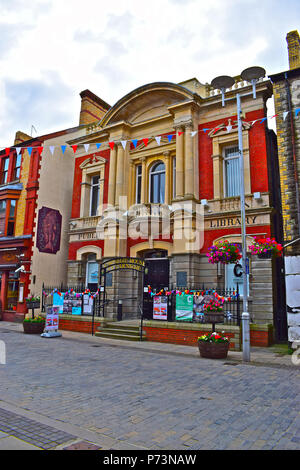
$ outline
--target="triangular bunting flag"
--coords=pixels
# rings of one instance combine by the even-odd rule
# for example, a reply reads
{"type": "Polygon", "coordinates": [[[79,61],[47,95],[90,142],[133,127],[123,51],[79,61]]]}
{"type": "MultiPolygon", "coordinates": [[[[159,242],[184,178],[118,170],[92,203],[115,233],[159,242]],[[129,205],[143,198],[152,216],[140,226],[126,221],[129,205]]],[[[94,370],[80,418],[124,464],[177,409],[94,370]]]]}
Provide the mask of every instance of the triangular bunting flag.
{"type": "Polygon", "coordinates": [[[137,139],[133,139],[132,142],[135,148],[137,147],[138,140],[137,139]]]}
{"type": "Polygon", "coordinates": [[[178,131],[178,136],[181,136],[183,133],[183,131],[178,131]]]}
{"type": "Polygon", "coordinates": [[[88,152],[89,148],[89,144],[84,144],[85,152],[88,152]]]}
{"type": "Polygon", "coordinates": [[[5,151],[6,155],[9,155],[10,151],[10,148],[5,148],[5,151]]]}
{"type": "Polygon", "coordinates": [[[63,155],[66,149],[66,145],[61,145],[61,148],[63,155]]]}
{"type": "Polygon", "coordinates": [[[39,146],[37,147],[39,155],[41,155],[43,150],[43,147],[41,146],[39,146]]]}
{"type": "Polygon", "coordinates": [[[144,138],[142,139],[143,141],[145,146],[149,145],[148,144],[149,139],[148,138],[144,138]]]}
{"type": "Polygon", "coordinates": [[[49,149],[52,155],[54,154],[55,146],[49,146],[49,149]]]}
{"type": "Polygon", "coordinates": [[[96,143],[97,150],[98,149],[99,149],[101,145],[101,143],[96,143]]]}
{"type": "Polygon", "coordinates": [[[18,156],[21,152],[22,150],[22,148],[21,147],[17,147],[16,150],[18,156]]]}
{"type": "Polygon", "coordinates": [[[112,151],[114,147],[114,143],[115,144],[113,141],[108,143],[110,148],[111,148],[112,151]]]}
{"type": "Polygon", "coordinates": [[[168,135],[167,138],[168,136],[168,141],[171,142],[173,135],[168,135]]]}
{"type": "Polygon", "coordinates": [[[31,156],[32,148],[33,147],[27,147],[27,149],[29,156],[31,156]]]}
{"type": "Polygon", "coordinates": [[[295,116],[297,117],[300,111],[300,108],[296,108],[298,109],[295,109],[295,116]]]}
{"type": "Polygon", "coordinates": [[[191,136],[194,137],[196,135],[198,131],[191,131],[191,136]]]}
{"type": "Polygon", "coordinates": [[[77,147],[77,145],[73,145],[71,146],[72,148],[75,155],[78,145],[77,147]]]}
{"type": "Polygon", "coordinates": [[[205,133],[210,130],[207,128],[203,128],[204,133],[205,133]]]}
{"type": "Polygon", "coordinates": [[[285,121],[286,118],[289,112],[283,112],[283,120],[285,121]]]}
{"type": "Polygon", "coordinates": [[[232,125],[229,125],[225,128],[227,129],[227,133],[229,133],[232,129],[232,125]]]}
{"type": "Polygon", "coordinates": [[[121,140],[121,143],[124,150],[125,150],[127,142],[127,140],[121,140]]]}
{"type": "Polygon", "coordinates": [[[260,120],[260,123],[265,122],[263,121],[267,120],[267,117],[264,117],[264,118],[260,120]]]}
{"type": "Polygon", "coordinates": [[[162,136],[157,136],[159,137],[155,137],[155,139],[158,145],[160,145],[161,137],[162,136]]]}

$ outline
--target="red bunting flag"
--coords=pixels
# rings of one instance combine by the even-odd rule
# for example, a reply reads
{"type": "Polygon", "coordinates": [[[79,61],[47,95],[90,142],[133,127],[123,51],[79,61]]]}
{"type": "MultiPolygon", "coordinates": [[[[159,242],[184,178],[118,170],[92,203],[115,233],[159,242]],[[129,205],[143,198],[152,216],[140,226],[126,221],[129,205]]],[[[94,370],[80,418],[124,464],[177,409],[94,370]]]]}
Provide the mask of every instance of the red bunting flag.
{"type": "Polygon", "coordinates": [[[114,144],[114,142],[109,142],[109,146],[111,149],[112,151],[114,147],[115,142],[114,144]]]}
{"type": "Polygon", "coordinates": [[[5,151],[6,155],[9,155],[10,151],[10,148],[5,148],[5,151]]]}
{"type": "Polygon", "coordinates": [[[181,136],[183,133],[183,131],[178,131],[178,136],[181,136]]]}
{"type": "Polygon", "coordinates": [[[42,146],[38,146],[37,149],[40,156],[42,152],[43,151],[43,147],[42,146]]]}
{"type": "Polygon", "coordinates": [[[146,147],[148,144],[149,139],[148,138],[144,138],[142,139],[146,147]]]}
{"type": "Polygon", "coordinates": [[[75,155],[78,145],[77,147],[77,145],[73,145],[71,146],[72,148],[75,155]]]}

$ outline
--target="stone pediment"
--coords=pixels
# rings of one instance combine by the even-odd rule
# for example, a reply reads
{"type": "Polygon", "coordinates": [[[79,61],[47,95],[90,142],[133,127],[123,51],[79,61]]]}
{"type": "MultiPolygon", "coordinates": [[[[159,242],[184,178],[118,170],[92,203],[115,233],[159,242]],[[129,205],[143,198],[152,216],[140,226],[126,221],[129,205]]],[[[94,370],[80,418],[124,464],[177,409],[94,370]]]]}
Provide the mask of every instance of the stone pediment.
{"type": "Polygon", "coordinates": [[[85,169],[105,164],[107,162],[106,159],[97,155],[94,154],[90,156],[85,160],[81,163],[80,167],[81,169],[85,169]]]}
{"type": "Polygon", "coordinates": [[[169,115],[168,107],[172,105],[193,99],[195,94],[181,86],[176,84],[165,82],[159,82],[140,87],[126,95],[113,106],[104,116],[100,124],[103,127],[117,122],[124,121],[131,124],[146,121],[164,115],[169,115]]]}

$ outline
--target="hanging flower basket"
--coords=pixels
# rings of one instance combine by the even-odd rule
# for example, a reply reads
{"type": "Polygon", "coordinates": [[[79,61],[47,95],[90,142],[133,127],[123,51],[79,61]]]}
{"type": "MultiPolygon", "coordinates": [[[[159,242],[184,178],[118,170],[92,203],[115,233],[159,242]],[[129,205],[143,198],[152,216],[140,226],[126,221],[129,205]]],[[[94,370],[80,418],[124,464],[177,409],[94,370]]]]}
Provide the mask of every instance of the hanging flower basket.
{"type": "Polygon", "coordinates": [[[203,309],[204,311],[204,317],[206,322],[211,323],[222,323],[224,320],[224,313],[222,304],[216,299],[212,299],[206,304],[205,304],[203,309]]]}
{"type": "Polygon", "coordinates": [[[204,335],[198,338],[198,346],[201,357],[215,359],[222,359],[226,358],[228,353],[229,347],[229,339],[222,334],[213,332],[213,333],[204,335]]]}
{"type": "Polygon", "coordinates": [[[273,257],[278,257],[282,256],[282,252],[283,248],[281,244],[277,243],[275,239],[273,238],[264,238],[254,237],[254,244],[249,246],[251,253],[258,256],[258,258],[263,259],[269,259],[273,257]]]}
{"type": "Polygon", "coordinates": [[[215,264],[217,263],[228,264],[232,264],[236,263],[241,259],[242,255],[240,252],[239,245],[235,243],[230,243],[226,240],[224,241],[220,241],[213,245],[208,249],[207,255],[209,259],[209,263],[215,264]]]}
{"type": "Polygon", "coordinates": [[[31,296],[25,299],[26,301],[26,305],[28,309],[31,309],[40,308],[40,299],[39,297],[35,297],[31,295],[31,296]]]}

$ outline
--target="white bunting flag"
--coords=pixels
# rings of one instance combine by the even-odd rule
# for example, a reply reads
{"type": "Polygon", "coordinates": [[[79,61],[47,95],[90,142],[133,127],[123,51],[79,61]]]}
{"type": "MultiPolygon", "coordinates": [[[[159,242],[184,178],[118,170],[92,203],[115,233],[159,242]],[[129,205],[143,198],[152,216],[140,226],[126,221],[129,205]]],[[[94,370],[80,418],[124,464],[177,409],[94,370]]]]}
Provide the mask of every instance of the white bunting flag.
{"type": "Polygon", "coordinates": [[[191,136],[194,137],[196,135],[198,131],[191,131],[191,136]]]}
{"type": "Polygon", "coordinates": [[[55,146],[49,146],[49,149],[52,155],[53,155],[55,148],[55,146]]]}
{"type": "Polygon", "coordinates": [[[283,120],[285,121],[286,118],[289,112],[283,112],[283,120]]]}
{"type": "Polygon", "coordinates": [[[89,149],[89,145],[91,144],[84,144],[85,152],[87,153],[89,149]]]}
{"type": "Polygon", "coordinates": [[[229,125],[225,128],[227,129],[227,133],[229,133],[232,129],[232,125],[229,125]]]}
{"type": "Polygon", "coordinates": [[[121,140],[121,143],[124,150],[125,150],[127,142],[127,140],[121,140]]]}
{"type": "Polygon", "coordinates": [[[155,139],[158,145],[160,145],[161,137],[162,136],[157,136],[159,137],[155,137],[155,139]]]}
{"type": "Polygon", "coordinates": [[[17,156],[18,155],[19,155],[22,149],[21,147],[16,147],[17,156]]]}

